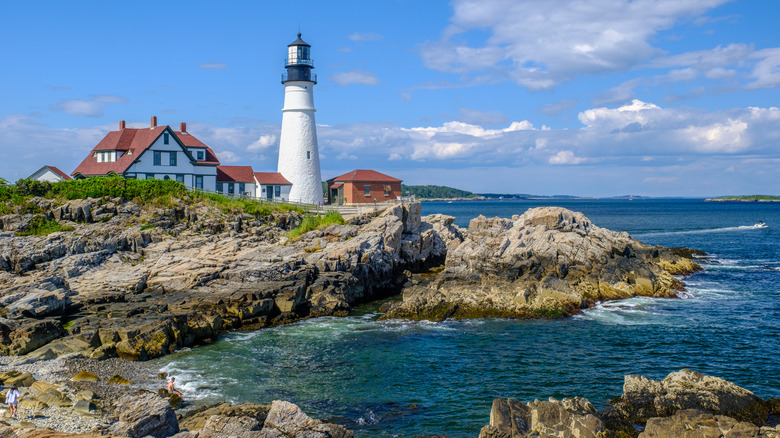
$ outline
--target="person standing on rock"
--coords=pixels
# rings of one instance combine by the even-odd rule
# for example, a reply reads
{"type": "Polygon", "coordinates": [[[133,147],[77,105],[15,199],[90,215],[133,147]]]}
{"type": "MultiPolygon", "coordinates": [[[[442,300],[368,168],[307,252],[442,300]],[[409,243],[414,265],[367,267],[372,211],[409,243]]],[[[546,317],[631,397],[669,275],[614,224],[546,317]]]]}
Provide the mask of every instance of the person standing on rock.
{"type": "Polygon", "coordinates": [[[176,394],[180,397],[182,402],[184,402],[183,395],[181,392],[176,389],[174,385],[175,377],[171,377],[170,381],[168,383],[168,392],[172,394],[176,394]]]}
{"type": "Polygon", "coordinates": [[[11,414],[13,418],[17,417],[18,402],[20,398],[20,393],[16,385],[12,385],[6,394],[5,402],[8,406],[11,414]]]}

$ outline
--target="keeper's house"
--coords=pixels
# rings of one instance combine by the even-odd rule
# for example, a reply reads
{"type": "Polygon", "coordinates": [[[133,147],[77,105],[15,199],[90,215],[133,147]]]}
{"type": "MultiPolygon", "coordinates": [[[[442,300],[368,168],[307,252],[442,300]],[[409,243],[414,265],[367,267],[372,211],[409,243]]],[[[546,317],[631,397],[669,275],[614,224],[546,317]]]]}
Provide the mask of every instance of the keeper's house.
{"type": "Polygon", "coordinates": [[[169,179],[178,181],[190,188],[215,191],[217,187],[217,167],[220,163],[212,150],[199,140],[187,132],[185,123],[181,123],[180,131],[174,131],[169,125],[157,126],[157,118],[152,116],[150,128],[126,128],[124,120],[119,122],[119,131],[110,131],[71,174],[75,178],[82,178],[113,174],[120,175],[127,178],[148,179],[169,179]]]}
{"type": "Polygon", "coordinates": [[[328,202],[332,205],[364,204],[378,202],[384,202],[400,198],[402,180],[389,176],[373,170],[358,169],[336,177],[327,181],[328,193],[328,202]]]}
{"type": "Polygon", "coordinates": [[[27,178],[32,179],[30,180],[46,181],[54,183],[58,182],[63,181],[71,180],[71,177],[57,167],[53,166],[46,165],[27,178]]]}

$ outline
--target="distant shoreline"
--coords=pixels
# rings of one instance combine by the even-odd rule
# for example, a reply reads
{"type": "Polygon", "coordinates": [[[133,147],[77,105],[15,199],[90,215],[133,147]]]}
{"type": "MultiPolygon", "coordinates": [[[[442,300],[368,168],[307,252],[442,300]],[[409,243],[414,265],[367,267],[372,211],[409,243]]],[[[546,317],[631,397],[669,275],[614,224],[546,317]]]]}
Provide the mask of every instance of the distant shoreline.
{"type": "Polygon", "coordinates": [[[704,202],[760,202],[771,203],[780,202],[780,197],[761,197],[761,198],[753,196],[747,196],[743,197],[734,197],[712,198],[704,199],[704,202]]]}

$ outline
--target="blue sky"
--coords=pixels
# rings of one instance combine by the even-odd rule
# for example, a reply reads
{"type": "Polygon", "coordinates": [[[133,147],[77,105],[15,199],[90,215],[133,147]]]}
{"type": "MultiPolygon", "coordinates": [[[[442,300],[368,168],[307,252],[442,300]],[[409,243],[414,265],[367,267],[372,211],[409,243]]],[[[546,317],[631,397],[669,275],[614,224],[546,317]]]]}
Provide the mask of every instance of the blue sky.
{"type": "Polygon", "coordinates": [[[188,131],[213,148],[223,164],[249,164],[257,171],[275,171],[284,91],[280,79],[287,47],[299,30],[311,47],[319,82],[314,90],[323,179],[358,168],[370,168],[403,179],[405,183],[447,185],[478,192],[586,195],[708,196],[738,194],[780,194],[780,108],[780,35],[774,22],[780,14],[780,2],[765,0],[662,0],[518,1],[490,0],[419,1],[173,2],[14,2],[2,0],[0,4],[0,40],[4,41],[0,73],[0,176],[14,182],[48,163],[70,173],[106,133],[125,119],[130,127],[148,126],[151,115],[174,127],[187,121],[188,131]]]}

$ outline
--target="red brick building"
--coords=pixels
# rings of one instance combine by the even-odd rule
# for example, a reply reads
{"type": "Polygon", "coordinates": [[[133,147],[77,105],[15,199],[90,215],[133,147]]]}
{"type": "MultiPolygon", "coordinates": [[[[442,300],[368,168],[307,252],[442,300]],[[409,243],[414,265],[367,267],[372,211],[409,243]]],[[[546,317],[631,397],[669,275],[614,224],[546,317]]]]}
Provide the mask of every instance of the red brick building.
{"type": "Polygon", "coordinates": [[[372,170],[358,169],[331,179],[327,181],[327,198],[329,203],[333,205],[379,203],[401,198],[401,186],[402,180],[372,170]]]}

